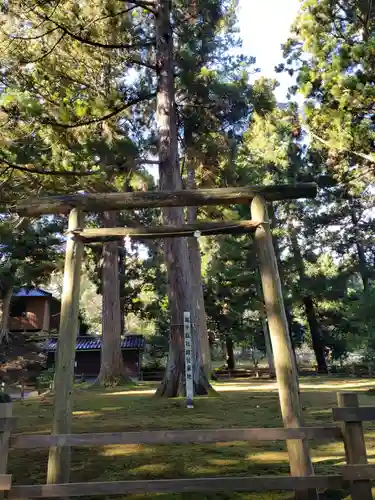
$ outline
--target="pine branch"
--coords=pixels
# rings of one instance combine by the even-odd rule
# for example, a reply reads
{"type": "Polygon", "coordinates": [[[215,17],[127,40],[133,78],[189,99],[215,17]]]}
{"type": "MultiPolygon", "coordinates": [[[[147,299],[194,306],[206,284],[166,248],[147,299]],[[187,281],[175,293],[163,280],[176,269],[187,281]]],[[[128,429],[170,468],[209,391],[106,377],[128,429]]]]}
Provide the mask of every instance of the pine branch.
{"type": "Polygon", "coordinates": [[[45,53],[40,56],[34,60],[28,62],[28,64],[38,62],[42,60],[50,55],[63,39],[66,35],[67,34],[63,33],[53,46],[45,53]]]}
{"type": "Polygon", "coordinates": [[[31,168],[10,162],[2,156],[0,156],[0,162],[4,163],[8,167],[1,173],[4,174],[6,170],[11,169],[26,172],[32,174],[44,175],[61,176],[78,176],[82,177],[85,176],[89,176],[100,173],[100,170],[91,171],[87,172],[71,171],[65,170],[58,171],[54,170],[43,170],[35,168],[31,168]]]}
{"type": "Polygon", "coordinates": [[[112,15],[108,15],[95,18],[91,21],[85,26],[85,30],[89,28],[91,25],[96,23],[96,22],[108,19],[112,19],[116,17],[118,17],[122,15],[130,12],[136,8],[137,8],[137,6],[134,6],[127,8],[117,13],[112,15]]]}
{"type": "Polygon", "coordinates": [[[156,41],[152,40],[145,42],[140,42],[132,44],[104,44],[84,37],[78,34],[72,32],[65,26],[59,23],[55,20],[50,17],[35,10],[33,11],[39,18],[52,23],[70,37],[80,42],[97,48],[110,49],[124,49],[128,50],[145,48],[145,47],[154,45],[156,41]]]}
{"type": "Polygon", "coordinates": [[[356,151],[354,151],[348,148],[340,148],[334,147],[329,144],[329,142],[318,136],[318,135],[311,131],[309,131],[312,137],[313,137],[323,144],[329,148],[332,148],[338,150],[336,151],[344,152],[344,151],[352,154],[368,161],[374,164],[375,164],[375,158],[367,154],[356,151]]]}
{"type": "Polygon", "coordinates": [[[150,1],[144,0],[145,1],[135,0],[123,0],[128,2],[129,3],[133,4],[137,7],[140,7],[144,9],[154,15],[158,14],[157,13],[157,11],[151,8],[156,6],[154,1],[150,1]]]}
{"type": "Polygon", "coordinates": [[[9,35],[11,34],[4,32],[2,29],[2,31],[5,35],[9,37],[13,40],[28,41],[35,40],[43,38],[48,35],[59,29],[60,28],[56,27],[49,30],[48,30],[42,34],[34,36],[28,37],[24,37],[13,35],[9,35]]]}
{"type": "MultiPolygon", "coordinates": [[[[41,39],[59,29],[61,29],[57,26],[39,35],[27,37],[18,36],[3,32],[5,34],[11,38],[12,40],[29,41],[41,39]]],[[[135,5],[125,9],[113,15],[100,16],[94,19],[84,27],[87,29],[93,24],[97,22],[116,17],[130,12],[139,6],[135,5]]],[[[42,22],[46,22],[45,18],[42,22]]],[[[50,15],[49,17],[51,17],[51,13],[50,15]]]]}
{"type": "Polygon", "coordinates": [[[125,61],[128,63],[145,67],[154,71],[158,70],[157,69],[156,65],[153,65],[143,61],[137,59],[131,58],[129,58],[125,61]]]}
{"type": "Polygon", "coordinates": [[[98,123],[112,118],[132,106],[155,97],[155,93],[151,93],[153,94],[149,94],[135,98],[132,100],[127,102],[126,104],[115,109],[111,112],[101,117],[83,121],[71,124],[65,124],[57,122],[50,120],[41,120],[41,123],[50,125],[61,128],[71,129],[98,123]]]}
{"type": "MultiPolygon", "coordinates": [[[[80,177],[91,176],[102,172],[100,169],[92,171],[84,172],[77,171],[59,170],[61,171],[53,170],[47,170],[35,168],[31,168],[10,162],[0,154],[0,163],[3,163],[8,166],[1,172],[0,171],[0,176],[2,176],[10,170],[9,178],[7,180],[0,184],[0,187],[8,181],[14,170],[25,172],[29,174],[45,175],[58,176],[71,176],[80,177]]],[[[134,159],[134,163],[138,165],[158,165],[160,162],[157,160],[153,160],[138,158],[139,159],[134,159]]],[[[110,170],[116,171],[122,168],[121,166],[110,169],[106,168],[106,173],[110,170]]]]}

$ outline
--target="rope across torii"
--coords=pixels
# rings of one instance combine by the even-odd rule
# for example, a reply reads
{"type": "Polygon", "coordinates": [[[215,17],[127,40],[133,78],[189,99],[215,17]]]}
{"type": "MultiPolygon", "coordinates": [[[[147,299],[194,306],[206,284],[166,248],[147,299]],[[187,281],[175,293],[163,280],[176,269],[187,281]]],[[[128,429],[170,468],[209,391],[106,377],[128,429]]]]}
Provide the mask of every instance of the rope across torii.
{"type": "MultiPolygon", "coordinates": [[[[66,250],[59,336],[59,345],[56,368],[53,434],[69,434],[71,430],[71,404],[73,384],[76,331],[78,327],[81,264],[83,257],[84,244],[114,240],[128,236],[141,239],[192,236],[198,232],[203,235],[253,232],[257,250],[266,311],[274,358],[282,416],[285,427],[299,428],[302,423],[297,374],[289,334],[278,267],[273,245],[267,210],[267,201],[277,201],[302,198],[315,198],[318,187],[313,183],[291,184],[230,188],[202,189],[167,192],[163,191],[120,193],[77,194],[48,197],[23,201],[10,207],[11,211],[25,217],[34,217],[52,214],[70,214],[66,250]],[[248,221],[216,221],[200,222],[179,227],[162,225],[153,227],[84,229],[84,212],[97,212],[164,207],[219,205],[249,204],[250,203],[252,220],[248,221]]],[[[292,476],[306,476],[314,474],[305,440],[289,440],[287,444],[292,476]]],[[[69,459],[69,447],[55,447],[50,450],[48,481],[52,483],[62,482],[63,471],[69,459]]]]}

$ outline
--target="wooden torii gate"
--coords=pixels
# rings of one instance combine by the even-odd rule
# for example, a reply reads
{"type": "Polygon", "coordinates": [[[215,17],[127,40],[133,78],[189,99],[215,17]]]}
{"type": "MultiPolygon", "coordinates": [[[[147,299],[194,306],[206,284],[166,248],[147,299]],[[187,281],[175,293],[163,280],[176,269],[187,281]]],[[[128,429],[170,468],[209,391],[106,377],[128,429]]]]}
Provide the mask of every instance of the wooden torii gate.
{"type": "MultiPolygon", "coordinates": [[[[281,283],[267,213],[267,202],[301,198],[315,198],[318,188],[313,182],[291,185],[276,185],[175,191],[171,192],[151,192],[80,194],[48,197],[24,201],[11,207],[12,211],[26,217],[56,214],[69,214],[59,336],[59,346],[56,367],[54,413],[52,434],[67,434],[71,432],[75,346],[78,323],[81,265],[85,243],[102,242],[114,240],[128,236],[139,239],[193,236],[197,230],[202,235],[253,233],[257,250],[266,311],[274,358],[282,418],[285,427],[297,428],[302,426],[301,409],[298,385],[298,375],[296,371],[285,312],[281,283]],[[181,227],[167,226],[128,228],[108,228],[84,229],[84,212],[115,211],[144,208],[246,204],[251,203],[251,220],[245,221],[211,222],[199,222],[181,227]]],[[[47,482],[52,483],[69,482],[70,450],[67,446],[50,448],[47,482]]],[[[287,445],[292,476],[314,475],[306,440],[288,440],[287,445]]],[[[316,492],[310,490],[299,494],[299,498],[310,499],[316,498],[316,492]]]]}

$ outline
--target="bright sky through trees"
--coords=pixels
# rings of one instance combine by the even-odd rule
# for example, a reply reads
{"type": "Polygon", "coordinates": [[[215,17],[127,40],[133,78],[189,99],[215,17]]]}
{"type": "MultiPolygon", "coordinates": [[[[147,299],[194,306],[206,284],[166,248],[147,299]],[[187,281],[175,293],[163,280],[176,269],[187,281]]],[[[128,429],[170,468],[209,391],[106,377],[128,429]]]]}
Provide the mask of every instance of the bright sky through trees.
{"type": "Polygon", "coordinates": [[[292,83],[292,79],[285,74],[275,74],[274,67],[278,64],[282,62],[282,57],[281,44],[287,41],[290,31],[290,27],[296,16],[299,6],[299,0],[240,0],[239,21],[244,52],[249,55],[256,57],[256,66],[260,68],[261,72],[255,76],[257,77],[261,75],[267,77],[276,78],[280,83],[280,87],[276,90],[276,95],[279,101],[284,101],[287,89],[292,83]]]}

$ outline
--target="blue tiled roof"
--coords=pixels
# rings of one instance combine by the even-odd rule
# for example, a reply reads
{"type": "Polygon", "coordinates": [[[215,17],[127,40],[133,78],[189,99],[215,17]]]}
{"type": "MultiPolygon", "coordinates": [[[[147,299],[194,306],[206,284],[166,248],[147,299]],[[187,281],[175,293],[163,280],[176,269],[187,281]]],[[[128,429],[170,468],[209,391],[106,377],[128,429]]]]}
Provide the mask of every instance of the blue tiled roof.
{"type": "Polygon", "coordinates": [[[39,288],[29,288],[23,287],[13,294],[13,296],[20,297],[24,297],[28,296],[39,297],[52,296],[52,294],[39,288]]]}
{"type": "MultiPolygon", "coordinates": [[[[91,350],[101,350],[101,338],[83,337],[78,337],[76,344],[76,351],[91,350]]],[[[142,350],[145,345],[145,339],[143,335],[126,335],[121,341],[121,349],[138,349],[142,350]]],[[[57,339],[49,339],[47,342],[46,350],[51,352],[56,350],[57,339]]]]}

